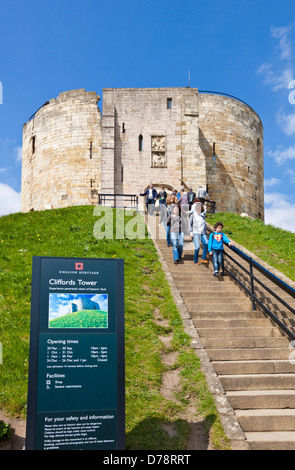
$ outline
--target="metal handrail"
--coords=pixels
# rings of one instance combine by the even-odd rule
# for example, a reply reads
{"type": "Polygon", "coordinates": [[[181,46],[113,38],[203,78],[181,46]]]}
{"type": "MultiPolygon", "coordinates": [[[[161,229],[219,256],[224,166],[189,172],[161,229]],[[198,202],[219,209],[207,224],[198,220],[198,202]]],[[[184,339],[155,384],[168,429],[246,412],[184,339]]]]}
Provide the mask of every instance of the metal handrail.
{"type": "Polygon", "coordinates": [[[287,335],[291,340],[295,340],[295,334],[255,295],[255,286],[254,282],[256,282],[261,286],[278,301],[285,307],[289,309],[291,313],[295,315],[295,309],[291,306],[277,294],[253,274],[253,268],[257,269],[262,274],[285,292],[295,299],[295,289],[290,286],[269,271],[257,262],[240,250],[234,246],[230,246],[229,249],[235,253],[249,264],[249,271],[237,261],[237,260],[224,250],[225,257],[227,257],[237,265],[250,276],[251,290],[227,267],[223,264],[223,272],[225,271],[250,295],[252,302],[252,309],[256,311],[256,304],[258,304],[265,312],[287,335]]]}
{"type": "Polygon", "coordinates": [[[138,213],[138,196],[134,194],[118,194],[100,193],[102,194],[98,194],[98,205],[102,205],[107,202],[112,202],[111,207],[116,208],[114,207],[118,207],[126,209],[136,210],[138,213]],[[118,201],[122,201],[131,202],[131,206],[132,207],[119,204],[117,204],[118,201]]]}
{"type": "Polygon", "coordinates": [[[206,209],[206,213],[209,214],[215,214],[216,212],[216,201],[209,200],[205,200],[206,209]]]}
{"type": "Polygon", "coordinates": [[[30,121],[35,118],[35,116],[40,109],[49,104],[49,101],[46,101],[45,103],[38,108],[28,120],[29,121],[30,121]]]}

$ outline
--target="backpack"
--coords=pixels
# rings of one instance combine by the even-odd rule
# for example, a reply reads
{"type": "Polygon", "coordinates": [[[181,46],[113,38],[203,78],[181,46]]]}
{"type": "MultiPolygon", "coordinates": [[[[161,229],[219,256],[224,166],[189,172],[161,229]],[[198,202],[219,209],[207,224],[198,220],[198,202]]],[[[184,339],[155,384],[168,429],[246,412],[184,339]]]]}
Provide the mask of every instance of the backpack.
{"type": "Polygon", "coordinates": [[[188,202],[191,203],[192,203],[195,197],[195,193],[191,192],[190,194],[189,192],[188,198],[188,202]]]}

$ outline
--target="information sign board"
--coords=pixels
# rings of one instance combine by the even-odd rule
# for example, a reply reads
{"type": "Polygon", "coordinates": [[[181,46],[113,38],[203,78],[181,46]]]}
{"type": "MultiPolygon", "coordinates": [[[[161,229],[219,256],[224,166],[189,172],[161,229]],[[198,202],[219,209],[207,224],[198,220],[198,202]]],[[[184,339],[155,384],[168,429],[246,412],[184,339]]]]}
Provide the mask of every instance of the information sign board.
{"type": "Polygon", "coordinates": [[[26,434],[26,450],[72,449],[123,450],[125,445],[125,398],[124,347],[124,261],[109,259],[33,257],[29,370],[27,429],[26,434]]]}

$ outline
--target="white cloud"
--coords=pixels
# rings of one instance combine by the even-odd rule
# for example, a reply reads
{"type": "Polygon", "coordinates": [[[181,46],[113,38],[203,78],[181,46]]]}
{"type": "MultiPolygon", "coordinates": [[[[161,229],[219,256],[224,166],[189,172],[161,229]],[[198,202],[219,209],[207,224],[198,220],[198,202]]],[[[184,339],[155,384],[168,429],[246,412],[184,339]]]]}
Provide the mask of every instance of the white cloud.
{"type": "Polygon", "coordinates": [[[287,169],[287,172],[286,172],[290,179],[290,182],[293,184],[295,184],[295,171],[291,170],[292,169],[287,169]]]}
{"type": "Polygon", "coordinates": [[[264,63],[258,68],[257,73],[263,76],[263,81],[265,84],[270,86],[273,91],[285,90],[290,88],[290,84],[294,78],[294,63],[292,55],[292,47],[290,37],[291,30],[293,29],[293,25],[291,26],[275,27],[271,27],[271,36],[278,40],[278,44],[276,48],[280,52],[279,57],[274,57],[271,63],[264,63]]]}
{"type": "Polygon", "coordinates": [[[267,153],[270,157],[274,158],[275,162],[280,166],[288,160],[294,160],[295,158],[295,145],[292,145],[287,148],[280,146],[279,145],[275,151],[270,151],[267,153]]]}
{"type": "Polygon", "coordinates": [[[21,197],[20,193],[18,193],[12,188],[6,184],[0,183],[0,197],[1,203],[0,212],[0,216],[6,215],[12,213],[19,212],[20,210],[20,205],[21,197]]]}
{"type": "Polygon", "coordinates": [[[295,133],[295,113],[286,115],[286,114],[282,112],[278,112],[276,116],[276,119],[281,128],[282,128],[283,132],[289,136],[295,133]]]}
{"type": "Polygon", "coordinates": [[[276,185],[282,182],[281,181],[281,180],[277,178],[273,177],[272,177],[269,179],[264,180],[264,187],[271,187],[276,185]]]}
{"type": "Polygon", "coordinates": [[[22,146],[16,146],[15,148],[14,146],[14,151],[16,154],[16,158],[17,162],[22,162],[22,146]]]}
{"type": "Polygon", "coordinates": [[[263,81],[266,85],[270,85],[273,91],[277,91],[283,89],[288,89],[291,81],[293,80],[294,73],[291,66],[284,68],[279,68],[273,71],[273,65],[267,64],[263,64],[258,68],[257,73],[263,76],[263,81]]]}
{"type": "Polygon", "coordinates": [[[265,224],[271,224],[277,227],[290,231],[295,232],[295,202],[293,203],[289,202],[286,196],[282,194],[278,193],[265,193],[265,224]]]}
{"type": "Polygon", "coordinates": [[[281,59],[287,59],[291,57],[292,51],[291,44],[288,36],[289,36],[290,31],[291,29],[290,25],[289,27],[271,27],[271,33],[274,38],[279,39],[279,43],[280,55],[281,59]]]}

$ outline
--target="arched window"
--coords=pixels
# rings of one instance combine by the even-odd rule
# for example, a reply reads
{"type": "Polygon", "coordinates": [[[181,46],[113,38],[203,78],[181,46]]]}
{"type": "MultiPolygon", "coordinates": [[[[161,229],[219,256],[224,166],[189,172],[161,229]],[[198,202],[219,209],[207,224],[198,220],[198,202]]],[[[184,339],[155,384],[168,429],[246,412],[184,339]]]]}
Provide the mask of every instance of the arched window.
{"type": "Polygon", "coordinates": [[[143,149],[143,136],[140,134],[138,139],[139,151],[142,151],[143,149]]]}

